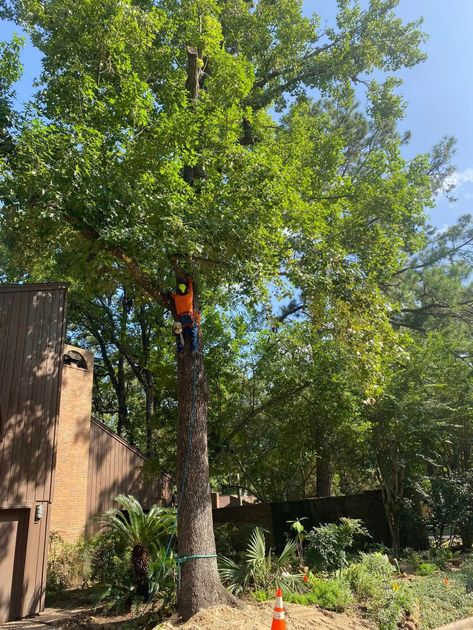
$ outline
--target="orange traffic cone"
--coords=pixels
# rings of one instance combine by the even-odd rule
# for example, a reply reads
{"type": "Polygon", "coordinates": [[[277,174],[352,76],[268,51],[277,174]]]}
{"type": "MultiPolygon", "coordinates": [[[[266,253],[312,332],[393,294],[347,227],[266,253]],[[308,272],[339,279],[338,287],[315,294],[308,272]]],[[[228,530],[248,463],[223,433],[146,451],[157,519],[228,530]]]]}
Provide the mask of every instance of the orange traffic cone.
{"type": "Polygon", "coordinates": [[[274,608],[272,625],[270,630],[286,630],[285,611],[283,604],[282,589],[278,588],[276,595],[275,607],[274,608]]]}

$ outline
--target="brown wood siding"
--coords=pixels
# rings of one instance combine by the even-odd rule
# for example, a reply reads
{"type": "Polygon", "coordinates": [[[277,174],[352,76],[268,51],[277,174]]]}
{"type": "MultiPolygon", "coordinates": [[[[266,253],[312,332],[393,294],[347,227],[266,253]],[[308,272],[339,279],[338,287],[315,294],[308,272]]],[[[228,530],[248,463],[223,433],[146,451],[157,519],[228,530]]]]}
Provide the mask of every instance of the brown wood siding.
{"type": "Polygon", "coordinates": [[[29,505],[37,501],[51,501],[55,450],[56,427],[58,415],[59,390],[64,331],[64,317],[66,288],[62,285],[26,285],[13,287],[2,285],[0,289],[0,500],[0,506],[29,505]]]}
{"type": "Polygon", "coordinates": [[[14,577],[7,587],[10,603],[7,611],[5,601],[0,608],[0,623],[10,618],[37,613],[44,608],[45,586],[50,507],[54,478],[57,422],[58,418],[63,348],[66,286],[62,284],[38,285],[0,285],[0,520],[16,519],[18,525],[4,526],[4,539],[0,545],[0,577],[5,569],[10,573],[14,561],[14,577]],[[35,519],[35,508],[42,502],[44,511],[43,518],[35,519]]]}
{"type": "Polygon", "coordinates": [[[94,516],[103,512],[112,507],[118,507],[114,500],[118,494],[134,495],[145,509],[149,509],[153,504],[170,505],[172,497],[172,478],[168,475],[164,474],[158,479],[148,483],[143,480],[142,468],[147,459],[143,454],[111,431],[104,424],[92,419],[91,425],[88,476],[87,514],[88,520],[87,532],[90,536],[98,530],[98,526],[89,520],[94,516]]]}

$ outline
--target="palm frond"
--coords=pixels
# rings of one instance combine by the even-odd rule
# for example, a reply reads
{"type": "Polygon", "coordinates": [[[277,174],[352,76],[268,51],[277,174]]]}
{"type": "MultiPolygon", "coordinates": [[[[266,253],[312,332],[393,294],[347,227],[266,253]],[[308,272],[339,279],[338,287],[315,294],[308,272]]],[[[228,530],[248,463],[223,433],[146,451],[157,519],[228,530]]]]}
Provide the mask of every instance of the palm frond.
{"type": "Polygon", "coordinates": [[[278,567],[284,567],[288,565],[296,558],[297,554],[297,543],[294,541],[288,541],[279,557],[277,559],[277,563],[278,567]]]}
{"type": "Polygon", "coordinates": [[[247,565],[243,563],[241,566],[235,563],[232,559],[223,556],[219,558],[219,573],[229,592],[235,595],[240,595],[246,591],[249,585],[251,573],[247,565]]]}
{"type": "Polygon", "coordinates": [[[144,546],[149,550],[153,544],[160,542],[175,531],[176,523],[176,515],[175,510],[168,508],[163,508],[155,505],[146,513],[135,497],[131,496],[119,495],[115,500],[121,509],[113,508],[98,517],[102,527],[117,534],[120,539],[128,546],[140,544],[144,546]]]}
{"type": "Polygon", "coordinates": [[[291,562],[296,558],[297,544],[293,541],[288,542],[279,557],[272,554],[271,550],[267,551],[264,531],[260,528],[255,528],[250,537],[244,556],[244,561],[239,565],[232,559],[224,557],[219,558],[219,569],[222,580],[230,592],[236,595],[240,595],[249,590],[272,590],[280,586],[291,592],[305,592],[307,588],[303,581],[303,575],[290,574],[291,562]]]}
{"type": "Polygon", "coordinates": [[[245,553],[246,559],[248,563],[259,564],[265,561],[266,555],[266,544],[264,534],[262,529],[257,527],[252,533],[249,540],[247,549],[245,553]]]}

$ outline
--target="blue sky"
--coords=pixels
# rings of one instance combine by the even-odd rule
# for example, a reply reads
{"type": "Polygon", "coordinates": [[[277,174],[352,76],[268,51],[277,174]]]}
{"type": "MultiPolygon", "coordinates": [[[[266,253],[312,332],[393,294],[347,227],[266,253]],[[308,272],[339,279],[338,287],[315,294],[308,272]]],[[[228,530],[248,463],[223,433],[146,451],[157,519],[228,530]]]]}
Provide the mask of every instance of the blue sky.
{"type": "MultiPolygon", "coordinates": [[[[473,42],[473,0],[401,0],[396,13],[405,20],[412,20],[424,16],[424,31],[430,36],[424,47],[429,59],[417,67],[400,73],[404,83],[402,92],[408,103],[406,118],[401,125],[404,130],[409,129],[413,134],[408,150],[409,155],[427,151],[445,135],[454,135],[458,141],[458,148],[454,161],[457,171],[455,178],[457,185],[455,193],[458,201],[452,205],[444,197],[439,197],[437,206],[431,213],[432,224],[440,228],[453,223],[462,214],[473,212],[473,42]]],[[[28,42],[23,51],[24,76],[17,86],[17,94],[20,101],[26,100],[32,92],[32,82],[41,69],[40,55],[28,42]]],[[[335,14],[336,0],[304,0],[304,8],[307,13],[314,11],[330,20],[335,14]]],[[[11,24],[0,22],[0,39],[9,39],[16,28],[11,24]]],[[[362,0],[362,4],[366,6],[366,0],[362,0]]]]}
{"type": "MultiPolygon", "coordinates": [[[[423,31],[430,37],[423,47],[429,59],[422,64],[400,73],[404,83],[401,91],[409,105],[401,128],[412,132],[412,138],[408,150],[408,155],[427,151],[444,136],[454,136],[458,142],[457,152],[453,160],[458,172],[454,177],[457,187],[454,195],[457,199],[456,203],[449,203],[442,195],[438,199],[437,207],[431,211],[431,221],[437,227],[442,228],[453,223],[462,214],[473,212],[473,18],[473,0],[401,0],[396,12],[405,22],[424,17],[423,31]]],[[[336,0],[303,0],[306,13],[315,12],[332,20],[336,10],[336,0]]],[[[367,6],[367,0],[361,0],[362,6],[367,6]]]]}

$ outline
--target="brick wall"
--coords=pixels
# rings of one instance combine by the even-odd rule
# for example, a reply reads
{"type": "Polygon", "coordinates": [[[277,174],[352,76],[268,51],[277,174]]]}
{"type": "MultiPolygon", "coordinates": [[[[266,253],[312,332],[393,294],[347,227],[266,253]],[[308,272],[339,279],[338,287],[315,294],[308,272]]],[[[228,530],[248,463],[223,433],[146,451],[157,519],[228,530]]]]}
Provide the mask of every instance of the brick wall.
{"type": "Polygon", "coordinates": [[[93,375],[93,355],[87,351],[66,346],[65,354],[71,351],[79,353],[85,361],[87,370],[75,363],[64,364],[63,369],[57,444],[57,457],[51,520],[51,531],[57,531],[68,543],[77,540],[84,532],[86,520],[87,490],[93,375]]]}

